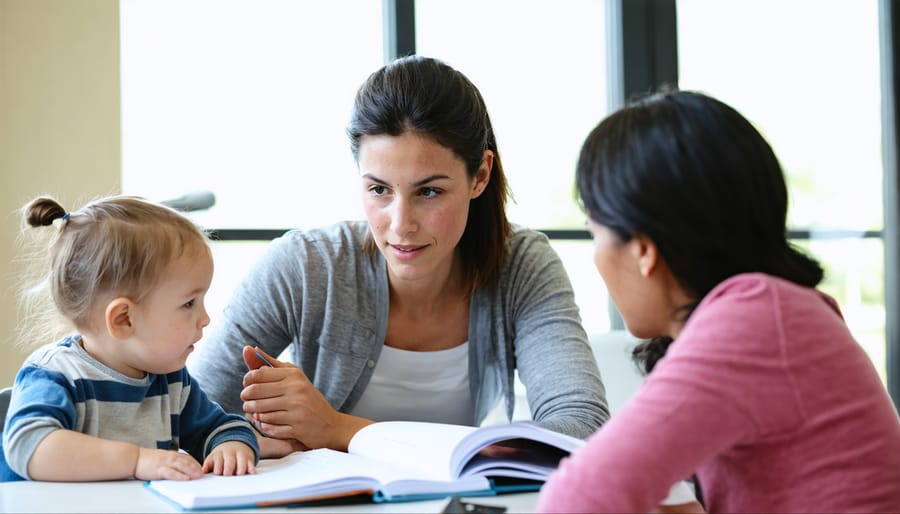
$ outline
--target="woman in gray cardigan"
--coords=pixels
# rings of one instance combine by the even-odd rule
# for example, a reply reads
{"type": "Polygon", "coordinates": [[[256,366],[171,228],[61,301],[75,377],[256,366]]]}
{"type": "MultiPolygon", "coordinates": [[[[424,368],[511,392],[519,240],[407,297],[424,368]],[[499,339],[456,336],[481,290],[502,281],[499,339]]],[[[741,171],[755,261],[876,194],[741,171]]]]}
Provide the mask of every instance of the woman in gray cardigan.
{"type": "Polygon", "coordinates": [[[587,437],[609,417],[604,389],[578,312],[570,282],[560,260],[543,234],[509,224],[504,211],[508,190],[489,116],[480,93],[464,75],[436,59],[413,56],[397,60],[372,74],[358,91],[348,132],[359,171],[366,222],[344,222],[322,229],[290,232],[277,239],[236,290],[217,327],[204,342],[192,370],[210,397],[232,412],[244,412],[267,437],[261,440],[263,456],[278,456],[293,449],[323,447],[345,450],[351,437],[363,426],[384,419],[409,419],[478,425],[501,398],[510,417],[514,406],[514,369],[526,387],[531,416],[543,426],[578,437],[587,437]],[[273,359],[290,346],[294,365],[273,359]],[[273,365],[265,366],[257,350],[273,365]]]}

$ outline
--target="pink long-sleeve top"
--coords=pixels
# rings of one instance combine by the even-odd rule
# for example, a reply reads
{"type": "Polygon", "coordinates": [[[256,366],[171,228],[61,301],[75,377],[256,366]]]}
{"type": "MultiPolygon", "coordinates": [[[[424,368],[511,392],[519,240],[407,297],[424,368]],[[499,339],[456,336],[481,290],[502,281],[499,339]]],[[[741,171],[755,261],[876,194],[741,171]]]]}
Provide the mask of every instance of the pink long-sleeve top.
{"type": "Polygon", "coordinates": [[[701,301],[679,335],[637,393],[581,449],[565,460],[539,493],[538,512],[651,512],[665,496],[671,484],[696,472],[708,512],[900,512],[900,419],[870,359],[850,334],[834,300],[820,292],[767,275],[754,273],[734,276],[720,284],[701,301]]]}

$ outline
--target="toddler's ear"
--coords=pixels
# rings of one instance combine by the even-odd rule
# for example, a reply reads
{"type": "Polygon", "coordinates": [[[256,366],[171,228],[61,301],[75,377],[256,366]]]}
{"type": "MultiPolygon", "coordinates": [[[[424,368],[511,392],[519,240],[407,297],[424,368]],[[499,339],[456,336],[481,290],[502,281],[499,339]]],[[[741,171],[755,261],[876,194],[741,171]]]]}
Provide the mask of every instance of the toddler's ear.
{"type": "Polygon", "coordinates": [[[105,313],[105,320],[107,329],[111,336],[116,339],[126,339],[132,335],[134,331],[134,324],[131,315],[131,311],[134,306],[133,302],[127,298],[121,297],[113,300],[108,304],[105,313]]]}

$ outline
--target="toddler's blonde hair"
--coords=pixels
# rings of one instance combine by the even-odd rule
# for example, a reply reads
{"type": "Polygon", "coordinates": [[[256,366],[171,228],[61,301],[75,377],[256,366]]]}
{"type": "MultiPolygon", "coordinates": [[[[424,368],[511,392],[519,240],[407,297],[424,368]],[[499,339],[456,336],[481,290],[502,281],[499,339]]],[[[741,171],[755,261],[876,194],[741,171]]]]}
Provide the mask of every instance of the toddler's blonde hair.
{"type": "Polygon", "coordinates": [[[209,256],[211,252],[205,232],[191,220],[174,209],[138,197],[121,195],[96,199],[76,211],[68,212],[53,198],[46,196],[37,197],[22,208],[24,253],[29,266],[20,282],[20,302],[23,313],[18,328],[18,345],[28,347],[49,343],[71,331],[91,328],[92,314],[105,302],[122,295],[138,303],[152,290],[169,264],[187,251],[203,251],[209,256]]]}

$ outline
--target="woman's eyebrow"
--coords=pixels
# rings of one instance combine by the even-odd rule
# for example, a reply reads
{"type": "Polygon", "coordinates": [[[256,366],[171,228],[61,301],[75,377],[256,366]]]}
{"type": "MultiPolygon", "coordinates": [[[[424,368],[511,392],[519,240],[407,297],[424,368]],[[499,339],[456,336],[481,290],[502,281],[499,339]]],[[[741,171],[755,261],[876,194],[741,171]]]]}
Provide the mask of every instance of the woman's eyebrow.
{"type": "MultiPolygon", "coordinates": [[[[435,174],[420,180],[412,184],[415,187],[421,186],[436,180],[447,179],[452,178],[447,175],[441,174],[435,174]]],[[[372,181],[386,186],[391,185],[387,182],[369,173],[367,173],[362,175],[362,177],[372,181]]]]}

